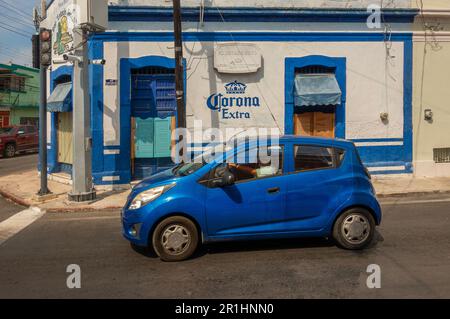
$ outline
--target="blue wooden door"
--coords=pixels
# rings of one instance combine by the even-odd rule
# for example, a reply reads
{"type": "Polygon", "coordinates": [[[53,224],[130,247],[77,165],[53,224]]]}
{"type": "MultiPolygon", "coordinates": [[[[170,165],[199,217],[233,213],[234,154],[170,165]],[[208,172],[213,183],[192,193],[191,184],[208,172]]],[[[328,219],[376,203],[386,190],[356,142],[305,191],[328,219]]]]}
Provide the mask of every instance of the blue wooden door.
{"type": "Polygon", "coordinates": [[[152,118],[144,119],[136,118],[135,143],[135,158],[153,158],[155,154],[154,149],[155,145],[154,126],[154,119],[152,118]]]}
{"type": "Polygon", "coordinates": [[[155,139],[154,148],[154,157],[158,158],[171,157],[171,123],[170,118],[163,119],[155,118],[154,121],[154,135],[155,139]]]}

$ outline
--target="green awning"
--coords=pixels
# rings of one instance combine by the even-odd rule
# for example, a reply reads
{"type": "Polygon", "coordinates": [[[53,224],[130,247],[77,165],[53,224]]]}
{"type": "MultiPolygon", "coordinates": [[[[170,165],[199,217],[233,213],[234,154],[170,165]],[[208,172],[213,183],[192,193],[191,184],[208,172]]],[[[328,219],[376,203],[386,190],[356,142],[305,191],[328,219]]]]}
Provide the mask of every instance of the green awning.
{"type": "Polygon", "coordinates": [[[47,110],[50,112],[72,112],[72,83],[70,82],[57,85],[53,91],[47,102],[47,110]]]}
{"type": "Polygon", "coordinates": [[[341,104],[342,93],[338,83],[334,74],[297,74],[295,80],[295,106],[299,107],[312,106],[332,106],[341,104]]]}

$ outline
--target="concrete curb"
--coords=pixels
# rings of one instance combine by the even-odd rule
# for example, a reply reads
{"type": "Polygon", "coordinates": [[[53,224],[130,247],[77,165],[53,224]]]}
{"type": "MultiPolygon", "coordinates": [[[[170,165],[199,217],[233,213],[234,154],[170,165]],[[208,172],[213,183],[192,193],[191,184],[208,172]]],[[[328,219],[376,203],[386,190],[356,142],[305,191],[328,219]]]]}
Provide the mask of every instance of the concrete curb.
{"type": "Polygon", "coordinates": [[[112,206],[104,207],[100,208],[87,206],[73,207],[63,207],[47,208],[41,203],[33,203],[3,189],[0,189],[0,196],[13,202],[18,205],[23,206],[27,208],[31,207],[35,207],[44,210],[48,213],[74,213],[78,212],[101,211],[108,211],[122,209],[122,206],[112,206]]]}
{"type": "MultiPolygon", "coordinates": [[[[26,201],[26,200],[19,197],[9,192],[2,189],[0,189],[0,195],[5,198],[10,200],[15,203],[21,206],[28,207],[26,208],[33,206],[31,202],[26,201]]],[[[35,204],[34,206],[36,206],[35,204]]]]}
{"type": "Polygon", "coordinates": [[[120,206],[114,206],[98,208],[93,207],[89,207],[83,206],[85,207],[77,207],[69,208],[65,207],[49,208],[45,208],[46,212],[49,213],[77,213],[96,212],[103,212],[115,210],[120,210],[124,207],[120,206]]]}

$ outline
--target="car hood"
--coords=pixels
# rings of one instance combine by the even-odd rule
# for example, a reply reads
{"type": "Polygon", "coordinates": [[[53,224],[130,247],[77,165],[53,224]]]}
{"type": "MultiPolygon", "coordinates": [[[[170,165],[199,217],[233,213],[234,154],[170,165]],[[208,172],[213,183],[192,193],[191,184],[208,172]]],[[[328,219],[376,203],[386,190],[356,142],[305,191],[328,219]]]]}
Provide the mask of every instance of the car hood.
{"type": "Polygon", "coordinates": [[[180,180],[181,177],[177,177],[172,173],[172,169],[168,169],[168,170],[163,171],[152,176],[148,178],[147,178],[135,186],[134,187],[131,193],[131,197],[147,189],[161,185],[169,184],[176,181],[180,180]]]}

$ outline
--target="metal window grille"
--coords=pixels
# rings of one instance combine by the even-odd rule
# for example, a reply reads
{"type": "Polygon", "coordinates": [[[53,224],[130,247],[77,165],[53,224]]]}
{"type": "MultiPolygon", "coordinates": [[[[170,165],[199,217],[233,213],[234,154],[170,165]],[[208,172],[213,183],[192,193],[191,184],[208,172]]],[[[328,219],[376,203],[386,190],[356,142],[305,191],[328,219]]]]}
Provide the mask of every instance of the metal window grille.
{"type": "Polygon", "coordinates": [[[435,163],[450,163],[450,148],[435,148],[434,150],[433,148],[434,159],[435,163]]]}
{"type": "Polygon", "coordinates": [[[322,66],[323,65],[310,65],[312,66],[308,66],[297,69],[296,72],[298,74],[334,74],[336,70],[335,68],[322,66]]]}

